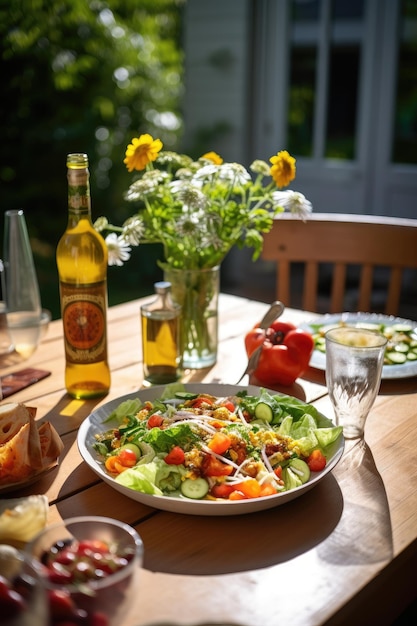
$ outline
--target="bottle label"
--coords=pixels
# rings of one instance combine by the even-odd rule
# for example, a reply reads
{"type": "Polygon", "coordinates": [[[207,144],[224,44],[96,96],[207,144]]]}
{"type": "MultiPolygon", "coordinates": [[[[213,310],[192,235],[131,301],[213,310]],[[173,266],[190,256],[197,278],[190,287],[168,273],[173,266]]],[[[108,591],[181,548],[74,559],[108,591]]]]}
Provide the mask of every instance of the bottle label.
{"type": "Polygon", "coordinates": [[[89,174],[87,167],[80,169],[68,169],[67,175],[68,183],[68,202],[69,208],[77,211],[83,209],[88,209],[90,205],[89,174]]]}
{"type": "Polygon", "coordinates": [[[106,316],[107,293],[106,288],[106,281],[86,286],[76,286],[61,282],[60,287],[66,358],[67,362],[77,364],[94,363],[100,361],[107,360],[106,316]]]}

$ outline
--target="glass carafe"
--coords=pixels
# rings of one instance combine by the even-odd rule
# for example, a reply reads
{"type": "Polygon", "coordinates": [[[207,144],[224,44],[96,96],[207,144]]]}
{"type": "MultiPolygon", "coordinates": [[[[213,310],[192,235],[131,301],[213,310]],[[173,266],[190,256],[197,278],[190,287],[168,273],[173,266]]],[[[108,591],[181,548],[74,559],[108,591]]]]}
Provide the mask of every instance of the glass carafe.
{"type": "Polygon", "coordinates": [[[4,261],[6,304],[6,313],[8,329],[15,350],[24,358],[28,358],[36,349],[39,342],[40,332],[41,302],[37,277],[24,214],[22,210],[9,210],[5,212],[4,235],[4,261]]]}

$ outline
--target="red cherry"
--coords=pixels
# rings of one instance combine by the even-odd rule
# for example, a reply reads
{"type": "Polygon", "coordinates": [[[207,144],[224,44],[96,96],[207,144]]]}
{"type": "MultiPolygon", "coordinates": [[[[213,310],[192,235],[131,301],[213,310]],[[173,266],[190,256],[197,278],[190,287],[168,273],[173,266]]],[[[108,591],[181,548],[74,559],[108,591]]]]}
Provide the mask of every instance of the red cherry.
{"type": "Polygon", "coordinates": [[[49,604],[51,613],[54,618],[59,618],[74,617],[76,614],[76,608],[70,594],[64,591],[60,590],[49,590],[49,604]]]}
{"type": "Polygon", "coordinates": [[[48,571],[48,580],[54,584],[61,585],[71,584],[73,581],[73,576],[71,572],[61,565],[57,563],[52,563],[48,571]]]}
{"type": "Polygon", "coordinates": [[[63,565],[70,565],[75,561],[76,557],[75,553],[69,549],[65,549],[58,553],[54,559],[54,561],[63,565]]]}
{"type": "Polygon", "coordinates": [[[90,554],[96,552],[102,553],[106,553],[110,550],[108,546],[105,542],[98,540],[86,540],[79,542],[77,550],[78,554],[90,554]]]}
{"type": "Polygon", "coordinates": [[[109,620],[108,618],[105,614],[97,612],[91,615],[90,618],[89,626],[109,626],[109,620]]]}
{"type": "Polygon", "coordinates": [[[13,589],[8,587],[3,586],[1,595],[0,596],[0,613],[2,617],[8,619],[16,616],[22,612],[26,609],[26,604],[22,596],[13,589]]]}

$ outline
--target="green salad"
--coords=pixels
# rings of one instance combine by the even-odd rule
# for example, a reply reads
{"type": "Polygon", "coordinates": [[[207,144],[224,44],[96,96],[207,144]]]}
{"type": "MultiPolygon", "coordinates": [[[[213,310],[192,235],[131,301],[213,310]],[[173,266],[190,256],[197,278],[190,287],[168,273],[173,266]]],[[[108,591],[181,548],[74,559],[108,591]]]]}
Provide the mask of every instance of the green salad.
{"type": "Polygon", "coordinates": [[[243,390],[232,396],[218,397],[203,393],[189,393],[182,384],[176,383],[168,386],[157,400],[142,402],[139,398],[122,402],[105,420],[113,425],[97,435],[93,446],[106,472],[120,484],[137,491],[149,494],[211,500],[238,500],[270,496],[299,487],[310,480],[312,473],[322,471],[340,444],[343,428],[335,426],[312,406],[290,396],[277,394],[261,389],[259,396],[252,396],[243,390]]]}
{"type": "Polygon", "coordinates": [[[315,348],[321,352],[325,353],[325,333],[330,329],[342,327],[353,327],[366,329],[381,333],[389,340],[385,350],[384,365],[399,365],[417,361],[417,329],[409,323],[397,323],[391,324],[363,322],[352,322],[338,321],[340,322],[329,324],[311,324],[312,333],[315,344],[315,348]]]}

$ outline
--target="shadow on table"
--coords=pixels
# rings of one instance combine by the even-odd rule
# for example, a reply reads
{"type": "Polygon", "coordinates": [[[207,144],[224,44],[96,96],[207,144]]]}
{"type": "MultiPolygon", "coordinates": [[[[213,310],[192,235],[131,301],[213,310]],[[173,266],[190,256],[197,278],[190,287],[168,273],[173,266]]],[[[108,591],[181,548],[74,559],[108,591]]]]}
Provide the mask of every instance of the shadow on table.
{"type": "Polygon", "coordinates": [[[341,517],[343,506],[342,494],[335,478],[330,474],[312,489],[295,500],[265,511],[237,516],[223,517],[188,516],[165,512],[158,514],[158,520],[152,519],[140,524],[140,532],[145,544],[144,567],[149,570],[173,574],[200,575],[216,575],[263,568],[287,561],[309,550],[322,542],[333,532],[341,517]]]}
{"type": "Polygon", "coordinates": [[[383,562],[392,558],[393,552],[392,532],[389,508],[386,492],[382,479],[377,469],[370,449],[364,440],[346,441],[344,455],[334,471],[343,492],[344,505],[343,514],[335,530],[318,548],[318,556],[325,561],[338,565],[359,565],[383,562]]]}

